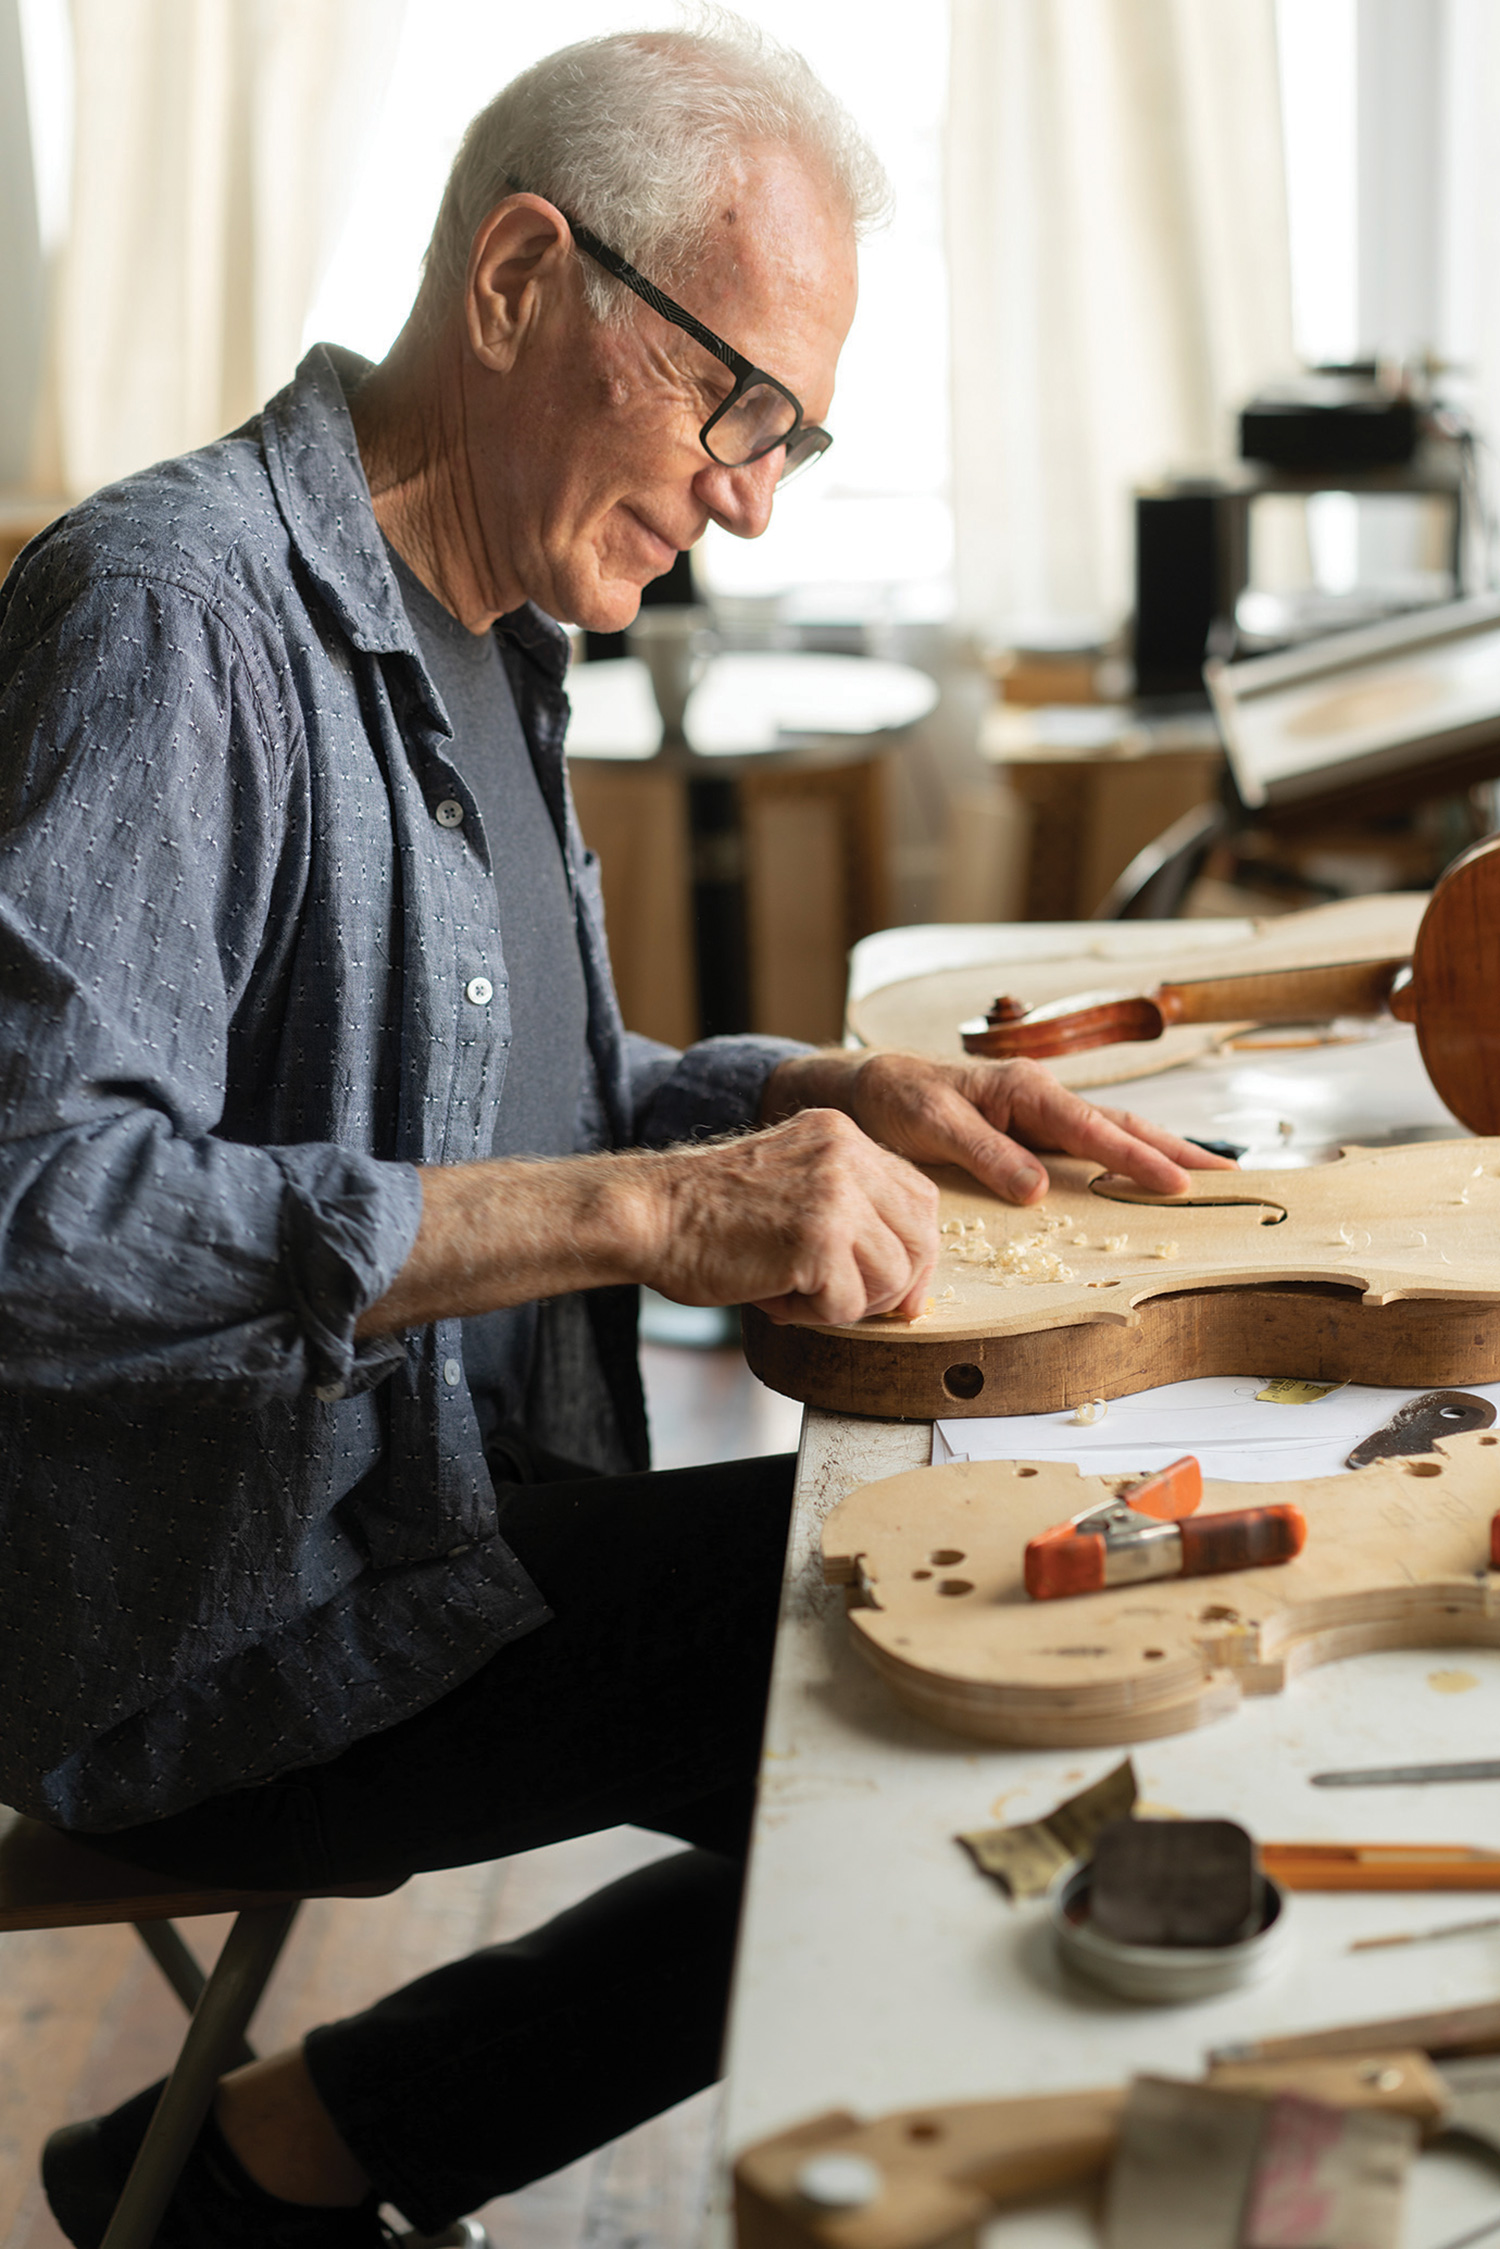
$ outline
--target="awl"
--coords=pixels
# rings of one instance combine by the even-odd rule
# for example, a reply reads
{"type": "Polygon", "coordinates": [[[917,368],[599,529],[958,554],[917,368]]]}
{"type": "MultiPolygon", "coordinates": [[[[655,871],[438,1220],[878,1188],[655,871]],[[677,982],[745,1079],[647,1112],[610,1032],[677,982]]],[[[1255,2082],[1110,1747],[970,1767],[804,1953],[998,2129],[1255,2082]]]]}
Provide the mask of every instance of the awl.
{"type": "Polygon", "coordinates": [[[1400,1766],[1327,1771],[1310,1775],[1312,1785],[1323,1787],[1385,1786],[1494,1780],[1500,1779],[1500,1758],[1400,1766]]]}
{"type": "Polygon", "coordinates": [[[1202,1496],[1201,1469],[1196,1458],[1187,1455],[1149,1478],[1120,1488],[1116,1496],[1037,1536],[1025,1547],[1024,1579],[1028,1596],[1037,1600],[1065,1597],[1152,1579],[1217,1574],[1284,1563],[1301,1551],[1306,1535],[1305,1518],[1289,1503],[1193,1518],[1202,1496]]]}

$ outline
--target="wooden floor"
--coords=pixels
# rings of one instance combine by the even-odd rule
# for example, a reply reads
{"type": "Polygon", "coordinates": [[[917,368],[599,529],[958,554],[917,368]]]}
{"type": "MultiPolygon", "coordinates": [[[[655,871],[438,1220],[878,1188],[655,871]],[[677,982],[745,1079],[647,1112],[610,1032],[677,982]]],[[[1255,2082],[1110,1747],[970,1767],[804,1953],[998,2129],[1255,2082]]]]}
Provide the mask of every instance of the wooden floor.
{"type": "MultiPolygon", "coordinates": [[[[35,2170],[39,2143],[58,2122],[99,2113],[166,2071],[181,2035],[181,2012],[129,1928],[0,1936],[0,2243],[7,2249],[67,2249],[46,2207],[35,2170]]],[[[312,1902],[305,1907],[251,2032],[258,2051],[274,2051],[320,2021],[337,2018],[437,1964],[531,1928],[601,1884],[676,1847],[660,1837],[619,1829],[494,1864],[420,1876],[386,1899],[312,1902]]],[[[604,2149],[482,2212],[495,2249],[696,2249],[710,2165],[718,2096],[712,2089],[604,2149]]],[[[795,1442],[800,1410],[755,1384],[736,1351],[697,1352],[647,1345],[642,1351],[658,1466],[671,1467],[790,1449],[795,1442]]],[[[206,1962],[222,1939],[224,1924],[200,1921],[183,1927],[206,1962]]]]}

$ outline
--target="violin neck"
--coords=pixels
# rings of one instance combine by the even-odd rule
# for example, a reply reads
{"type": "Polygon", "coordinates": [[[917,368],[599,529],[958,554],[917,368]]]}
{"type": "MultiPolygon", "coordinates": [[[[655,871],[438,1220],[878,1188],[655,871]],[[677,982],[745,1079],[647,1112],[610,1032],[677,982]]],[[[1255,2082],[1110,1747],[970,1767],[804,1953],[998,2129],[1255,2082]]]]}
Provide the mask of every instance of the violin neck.
{"type": "Polygon", "coordinates": [[[1322,1021],[1341,1016],[1376,1017],[1388,1011],[1393,982],[1408,962],[1399,958],[1276,970],[1161,985],[1155,995],[1164,1023],[1214,1023],[1247,1020],[1268,1023],[1322,1021]]]}

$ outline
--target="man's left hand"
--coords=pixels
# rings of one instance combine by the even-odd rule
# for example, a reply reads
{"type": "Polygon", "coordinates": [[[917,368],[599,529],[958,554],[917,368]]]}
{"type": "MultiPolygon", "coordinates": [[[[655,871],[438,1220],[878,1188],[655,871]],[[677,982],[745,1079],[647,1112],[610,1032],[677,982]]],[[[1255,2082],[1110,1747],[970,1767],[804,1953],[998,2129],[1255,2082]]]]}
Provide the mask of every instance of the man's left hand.
{"type": "Polygon", "coordinates": [[[1234,1168],[1233,1164],[1138,1116],[1090,1103],[1062,1085],[1050,1071],[1028,1060],[944,1062],[908,1053],[823,1053],[792,1058],[777,1067],[766,1088],[762,1122],[771,1123],[810,1106],[841,1108],[873,1139],[915,1163],[958,1165],[1007,1202],[1026,1206],[1044,1197],[1050,1180],[1033,1151],[1053,1151],[1088,1158],[1154,1192],[1186,1193],[1189,1170],[1234,1168]]]}

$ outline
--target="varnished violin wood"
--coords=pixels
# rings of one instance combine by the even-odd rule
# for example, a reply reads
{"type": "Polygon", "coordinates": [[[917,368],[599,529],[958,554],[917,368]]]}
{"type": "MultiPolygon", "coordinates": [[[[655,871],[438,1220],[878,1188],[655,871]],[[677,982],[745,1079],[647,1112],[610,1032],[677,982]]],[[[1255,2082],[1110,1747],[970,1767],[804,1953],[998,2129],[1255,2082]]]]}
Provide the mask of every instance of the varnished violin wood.
{"type": "Polygon", "coordinates": [[[1026,1597],[1022,1564],[1027,1541],[1113,1494],[1120,1479],[1085,1475],[1064,1462],[986,1461],[923,1469],[860,1488],[831,1513],[821,1538],[825,1578],[858,1589],[848,1620],[856,1644],[904,1704],[941,1726],[977,1738],[1032,1746],[1083,1747],[1158,1738],[1229,1715],[1244,1696],[1277,1693],[1302,1669],[1379,1649],[1413,1646],[1500,1646],[1500,1579],[1489,1569],[1490,1523],[1500,1499],[1500,1435],[1488,1430],[1445,1439],[1422,1458],[1382,1462],[1353,1475],[1256,1485],[1207,1481],[1198,1517],[1290,1502],[1306,1516],[1308,1539],[1298,1558],[1275,1567],[1143,1583],[1041,1603],[1026,1597]]]}
{"type": "MultiPolygon", "coordinates": [[[[1424,1062],[1437,1093],[1472,1132],[1500,1133],[1500,835],[1473,846],[1446,870],[1432,896],[1416,935],[1402,1017],[1414,1021],[1424,1062]]],[[[1119,1041],[1154,1040],[1167,1025],[1236,1017],[1271,1023],[1385,1012],[1400,962],[1389,959],[1171,983],[1100,1006],[1089,992],[1072,1013],[1049,1001],[990,1029],[964,1029],[964,1049],[994,1058],[1019,1057],[1041,1060],[1119,1041]]]]}
{"type": "MultiPolygon", "coordinates": [[[[1209,942],[1213,924],[1182,923],[1173,931],[1173,943],[1143,953],[1131,925],[1099,924],[1096,935],[1081,943],[1076,932],[1058,932],[1058,951],[1044,958],[979,963],[894,982],[850,1002],[849,1030],[865,1045],[956,1057],[964,1052],[958,1026],[965,1018],[982,1017],[998,993],[1017,992],[1033,1005],[1096,992],[1137,993],[1162,985],[1346,963],[1410,958],[1427,899],[1413,892],[1348,900],[1264,921],[1253,935],[1228,945],[1209,942]]],[[[1214,1023],[1169,1025],[1159,1039],[1067,1054],[1050,1065],[1064,1082],[1083,1090],[1176,1067],[1212,1050],[1251,1022],[1249,1014],[1214,1023]]]]}
{"type": "Polygon", "coordinates": [[[1475,846],[1451,866],[1436,888],[1417,935],[1413,958],[1413,983],[1418,1044],[1432,1082],[1455,1115],[1476,1133],[1500,1131],[1500,905],[1500,838],[1492,837],[1475,846]]]}
{"type": "Polygon", "coordinates": [[[1001,1203],[960,1172],[939,1171],[941,1219],[950,1226],[984,1220],[984,1236],[945,1234],[930,1314],[912,1324],[882,1318],[837,1328],[774,1324],[753,1309],[745,1312],[745,1349],[752,1368],[771,1388],[828,1410],[910,1420],[1055,1411],[1196,1376],[1258,1372],[1412,1388],[1500,1380],[1500,1140],[1347,1151],[1337,1163],[1305,1170],[1195,1174],[1187,1197],[1158,1198],[1076,1159],[1048,1159],[1053,1183],[1044,1205],[1023,1212],[1001,1203]],[[961,1244],[977,1238],[997,1250],[1055,1245],[1070,1278],[1000,1284],[995,1265],[970,1263],[961,1244]]]}

